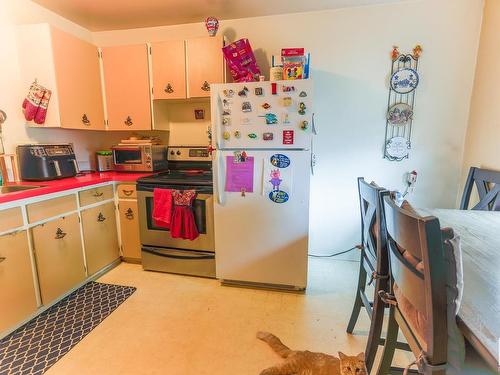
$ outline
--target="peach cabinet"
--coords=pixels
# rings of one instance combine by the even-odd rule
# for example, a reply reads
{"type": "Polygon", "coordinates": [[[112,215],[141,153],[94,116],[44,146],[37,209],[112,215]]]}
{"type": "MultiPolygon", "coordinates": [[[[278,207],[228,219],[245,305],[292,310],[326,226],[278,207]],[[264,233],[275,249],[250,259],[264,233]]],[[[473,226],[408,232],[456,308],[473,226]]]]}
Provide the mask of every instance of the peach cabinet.
{"type": "Polygon", "coordinates": [[[48,105],[47,115],[44,124],[29,122],[29,126],[42,127],[56,127],[78,129],[101,130],[105,129],[100,70],[100,65],[97,47],[92,44],[58,29],[48,24],[33,24],[18,26],[18,56],[24,90],[27,94],[30,85],[34,80],[53,92],[48,105]]]}
{"type": "Polygon", "coordinates": [[[15,325],[20,323],[34,313],[37,309],[37,305],[30,257],[29,252],[27,232],[25,230],[0,236],[0,306],[2,306],[2,311],[0,314],[0,333],[15,325]]]}
{"type": "Polygon", "coordinates": [[[189,39],[186,42],[186,63],[187,69],[188,97],[192,98],[199,97],[210,97],[210,83],[224,83],[224,67],[223,54],[221,49],[224,45],[224,40],[222,36],[215,37],[208,37],[189,39]]]}
{"type": "Polygon", "coordinates": [[[160,42],[151,44],[152,69],[153,85],[153,95],[154,99],[186,99],[186,77],[185,54],[185,42],[182,40],[174,40],[172,41],[160,42]]]}
{"type": "Polygon", "coordinates": [[[123,257],[125,261],[137,262],[141,262],[141,247],[139,229],[138,204],[137,200],[119,200],[119,212],[121,235],[123,257]]]}
{"type": "Polygon", "coordinates": [[[119,258],[119,251],[115,210],[115,206],[113,201],[92,208],[86,209],[81,212],[83,231],[83,235],[88,272],[89,277],[94,274],[114,261],[119,258]]]}
{"type": "Polygon", "coordinates": [[[42,301],[45,306],[52,302],[80,284],[86,277],[82,247],[81,236],[78,214],[75,213],[70,215],[49,221],[45,223],[32,228],[33,245],[35,254],[42,301]]]}
{"type": "Polygon", "coordinates": [[[146,44],[105,47],[101,49],[107,116],[107,130],[151,130],[152,121],[151,116],[151,91],[149,81],[149,72],[148,49],[146,44]]]}

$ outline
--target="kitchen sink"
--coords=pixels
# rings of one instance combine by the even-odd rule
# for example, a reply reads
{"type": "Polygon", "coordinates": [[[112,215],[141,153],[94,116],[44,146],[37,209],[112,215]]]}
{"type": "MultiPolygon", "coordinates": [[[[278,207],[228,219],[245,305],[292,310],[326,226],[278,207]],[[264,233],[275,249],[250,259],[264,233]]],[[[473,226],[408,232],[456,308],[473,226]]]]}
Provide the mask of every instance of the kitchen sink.
{"type": "Polygon", "coordinates": [[[2,186],[0,192],[0,193],[5,194],[21,191],[39,188],[45,186],[41,185],[8,185],[6,186],[2,186]]]}

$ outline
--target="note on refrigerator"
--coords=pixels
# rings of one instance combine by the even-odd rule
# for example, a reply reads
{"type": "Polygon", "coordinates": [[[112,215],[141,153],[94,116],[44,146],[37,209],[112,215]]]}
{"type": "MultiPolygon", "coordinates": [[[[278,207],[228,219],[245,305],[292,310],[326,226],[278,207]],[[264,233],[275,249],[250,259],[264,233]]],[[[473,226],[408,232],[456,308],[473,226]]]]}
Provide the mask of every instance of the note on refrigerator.
{"type": "Polygon", "coordinates": [[[242,192],[253,193],[254,161],[254,157],[248,157],[243,161],[235,161],[235,158],[232,156],[226,156],[226,175],[225,192],[242,192]]]}

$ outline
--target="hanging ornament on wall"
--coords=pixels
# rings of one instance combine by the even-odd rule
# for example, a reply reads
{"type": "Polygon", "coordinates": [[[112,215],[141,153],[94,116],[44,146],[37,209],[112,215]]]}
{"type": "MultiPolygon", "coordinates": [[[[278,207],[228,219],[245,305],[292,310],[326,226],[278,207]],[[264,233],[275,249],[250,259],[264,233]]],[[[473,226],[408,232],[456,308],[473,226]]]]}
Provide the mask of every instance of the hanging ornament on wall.
{"type": "Polygon", "coordinates": [[[218,30],[219,24],[219,22],[217,18],[213,17],[208,17],[205,21],[205,25],[209,34],[209,36],[213,37],[216,36],[218,30]]]}

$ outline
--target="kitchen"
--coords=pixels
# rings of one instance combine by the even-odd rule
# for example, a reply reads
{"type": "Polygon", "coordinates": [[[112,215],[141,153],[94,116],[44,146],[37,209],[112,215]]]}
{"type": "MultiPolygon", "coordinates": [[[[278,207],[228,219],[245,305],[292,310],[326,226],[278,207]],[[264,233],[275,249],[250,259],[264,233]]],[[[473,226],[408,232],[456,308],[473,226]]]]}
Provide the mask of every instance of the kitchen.
{"type": "MultiPolygon", "coordinates": [[[[167,345],[170,360],[139,354],[128,367],[93,367],[89,372],[153,373],[161,368],[177,373],[202,372],[204,357],[176,350],[175,338],[166,338],[167,331],[184,337],[176,340],[188,346],[199,345],[212,354],[238,356],[228,343],[243,344],[255,359],[253,366],[243,359],[213,365],[212,372],[231,373],[231,363],[239,373],[256,373],[276,359],[258,351],[254,333],[263,328],[280,334],[296,345],[329,352],[341,350],[355,355],[364,349],[366,335],[332,339],[321,334],[315,342],[306,337],[336,324],[335,317],[293,335],[295,322],[325,316],[333,307],[344,325],[352,303],[351,285],[356,283],[358,254],[354,251],[333,259],[344,264],[335,268],[328,258],[308,258],[307,254],[325,256],[350,248],[359,242],[359,209],[352,181],[359,175],[374,176],[396,191],[406,186],[401,176],[415,168],[423,178],[408,197],[420,207],[454,207],[463,180],[462,156],[469,166],[479,162],[467,157],[468,110],[473,89],[482,7],[464,2],[432,38],[423,32],[423,24],[411,23],[413,32],[400,36],[386,29],[376,33],[376,40],[344,23],[350,18],[370,23],[370,12],[382,23],[387,11],[396,10],[427,14],[430,2],[387,2],[383,4],[328,10],[300,5],[263,10],[227,7],[195,17],[185,9],[177,18],[164,15],[158,2],[143,6],[144,16],[131,17],[133,6],[121,8],[122,17],[113,17],[113,6],[105,4],[91,16],[75,2],[25,1],[2,4],[2,44],[11,57],[2,61],[1,86],[12,87],[12,93],[3,92],[0,107],[8,116],[1,129],[8,169],[4,190],[26,189],[0,195],[0,235],[18,232],[15,236],[4,236],[8,248],[23,248],[23,293],[30,296],[19,310],[9,309],[10,320],[0,330],[4,337],[91,280],[137,288],[113,313],[47,371],[83,373],[82,362],[95,357],[95,349],[109,340],[126,340],[125,336],[138,334],[144,347],[167,345]],[[388,94],[383,74],[387,74],[388,51],[396,41],[409,51],[419,42],[424,46],[421,69],[426,78],[420,83],[417,114],[411,158],[398,164],[379,158],[381,130],[375,125],[388,94]],[[172,238],[154,223],[154,188],[195,190],[196,196],[190,204],[197,233],[196,239],[172,238]],[[15,179],[12,159],[18,163],[19,175],[24,174],[17,145],[34,144],[26,153],[69,154],[74,173],[97,169],[97,158],[116,170],[43,181],[8,182],[15,179]],[[248,38],[261,74],[245,84],[235,84],[221,47],[248,38]],[[291,81],[274,80],[271,74],[284,48],[305,47],[304,62],[310,52],[310,79],[291,81]],[[25,119],[21,105],[33,80],[52,91],[43,125],[25,119]],[[126,328],[124,316],[108,337],[97,333],[129,306],[154,329],[139,335],[137,322],[126,328]],[[428,86],[433,78],[449,81],[461,76],[461,89],[450,95],[447,88],[428,86]],[[156,304],[176,327],[148,317],[140,308],[156,304]],[[48,243],[58,236],[73,253],[71,259],[55,261],[62,253],[48,243]],[[182,323],[181,314],[199,314],[206,308],[213,311],[190,328],[182,323]],[[326,284],[347,285],[348,297],[337,287],[332,287],[324,300],[311,297],[326,284]],[[211,330],[223,316],[233,331],[227,339],[211,330]],[[447,54],[461,60],[453,71],[444,69],[438,57],[447,54]],[[174,311],[168,302],[170,294],[185,305],[185,311],[174,311]],[[431,117],[432,102],[441,97],[445,109],[431,117]],[[334,33],[335,47],[325,38],[313,39],[314,32],[334,33]],[[454,32],[462,35],[462,48],[449,44],[454,32]],[[435,158],[447,159],[447,170],[428,162],[435,158]],[[273,194],[272,178],[276,178],[285,194],[273,194]],[[212,37],[215,20],[204,20],[216,13],[220,27],[212,37]],[[224,299],[237,308],[242,319],[233,316],[224,299]],[[280,314],[286,314],[286,328],[276,324],[280,314]],[[150,335],[156,329],[166,330],[153,339],[150,335]],[[270,176],[278,163],[280,175],[270,176]],[[283,293],[290,288],[306,294],[283,293]],[[367,50],[374,61],[363,61],[367,50]],[[209,332],[216,335],[214,339],[202,338],[209,332]],[[122,172],[134,164],[137,171],[122,172]],[[285,126],[285,112],[292,124],[285,126]]],[[[102,358],[133,358],[141,346],[134,342],[130,348],[102,353],[102,358]]],[[[401,353],[395,359],[400,366],[408,364],[408,353],[401,353]]],[[[438,9],[448,11],[446,1],[438,9]]],[[[23,162],[32,170],[34,162],[23,162]]]]}

